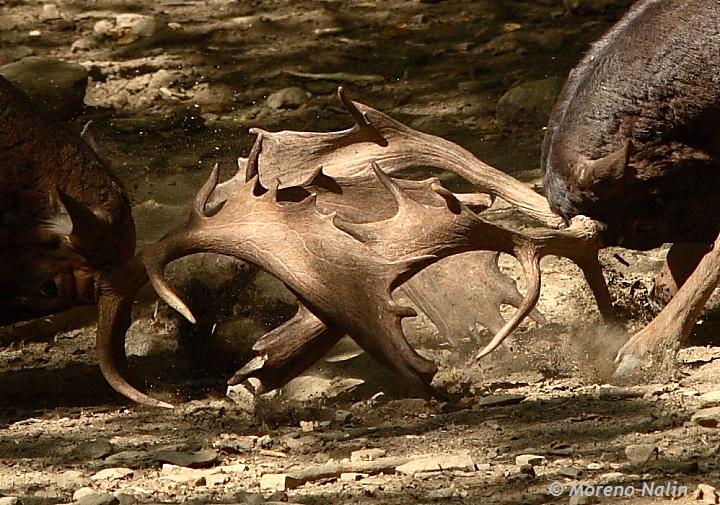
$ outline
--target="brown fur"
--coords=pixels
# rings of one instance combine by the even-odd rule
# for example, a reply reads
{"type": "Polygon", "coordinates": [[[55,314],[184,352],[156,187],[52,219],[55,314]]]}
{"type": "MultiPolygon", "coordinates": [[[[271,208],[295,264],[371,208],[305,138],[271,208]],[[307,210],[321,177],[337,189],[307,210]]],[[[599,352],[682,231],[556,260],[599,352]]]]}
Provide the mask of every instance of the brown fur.
{"type": "Polygon", "coordinates": [[[61,311],[77,304],[95,303],[96,297],[95,272],[124,264],[134,255],[135,236],[129,201],[121,184],[89,145],[31,102],[28,97],[0,76],[0,286],[0,325],[61,311]],[[65,201],[87,218],[71,223],[59,192],[67,195],[65,201]],[[60,230],[56,222],[66,222],[65,231],[60,230]]]}
{"type": "Polygon", "coordinates": [[[720,159],[717,140],[720,111],[720,0],[640,0],[590,51],[571,74],[552,113],[544,143],[542,160],[547,196],[552,208],[567,219],[582,213],[607,224],[606,242],[640,249],[653,247],[665,242],[712,242],[720,226],[720,215],[709,211],[720,196],[720,159]],[[617,155],[629,141],[633,147],[626,163],[617,155]]]}

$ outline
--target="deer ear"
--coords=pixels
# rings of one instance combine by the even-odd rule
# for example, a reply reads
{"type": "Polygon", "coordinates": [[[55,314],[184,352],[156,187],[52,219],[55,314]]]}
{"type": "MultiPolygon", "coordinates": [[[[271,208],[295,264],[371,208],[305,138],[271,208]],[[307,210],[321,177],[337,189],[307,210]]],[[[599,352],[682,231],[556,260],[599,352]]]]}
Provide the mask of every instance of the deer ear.
{"type": "Polygon", "coordinates": [[[630,156],[633,151],[633,146],[632,141],[627,139],[619,149],[611,153],[600,159],[588,161],[584,165],[579,182],[582,188],[590,188],[599,184],[620,181],[625,177],[630,156]]]}
{"type": "Polygon", "coordinates": [[[111,252],[107,250],[112,241],[108,242],[110,231],[110,224],[104,219],[93,212],[88,206],[67,194],[57,186],[55,190],[57,214],[46,222],[46,226],[49,231],[66,239],[74,250],[90,263],[104,264],[104,258],[112,256],[111,252]]]}

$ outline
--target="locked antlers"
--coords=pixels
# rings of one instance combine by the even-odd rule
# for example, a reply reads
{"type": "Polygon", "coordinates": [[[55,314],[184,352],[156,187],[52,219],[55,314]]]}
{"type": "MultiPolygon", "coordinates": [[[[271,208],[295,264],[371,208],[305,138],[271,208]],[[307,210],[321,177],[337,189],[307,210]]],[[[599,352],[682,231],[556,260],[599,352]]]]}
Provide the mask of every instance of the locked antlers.
{"type": "MultiPolygon", "coordinates": [[[[260,354],[234,375],[231,384],[256,376],[267,390],[282,385],[314,362],[346,333],[366,351],[405,380],[410,388],[421,395],[431,395],[435,365],[415,352],[402,334],[401,319],[415,315],[414,310],[393,300],[391,291],[409,281],[407,293],[433,317],[434,300],[416,294],[424,288],[417,274],[440,259],[471,251],[486,251],[482,264],[490,277],[499,279],[510,294],[493,298],[519,305],[515,314],[502,325],[497,306],[493,307],[495,326],[501,326],[489,344],[478,354],[478,358],[493,351],[535,309],[541,286],[539,260],[547,254],[569,257],[583,269],[604,315],[610,314],[610,300],[596,256],[600,246],[596,222],[577,218],[567,229],[558,229],[562,220],[551,212],[544,198],[509,176],[485,164],[454,143],[409,128],[370,107],[351,101],[340,91],[341,100],[356,122],[348,131],[324,133],[287,132],[271,133],[256,130],[257,140],[244,167],[236,176],[219,186],[217,166],[196,197],[188,222],[143,252],[142,259],[151,282],[161,297],[191,321],[195,320],[190,310],[174,293],[164,278],[164,267],[173,260],[193,253],[210,252],[232,256],[256,265],[277,277],[296,295],[301,306],[296,316],[260,339],[253,348],[260,354]],[[484,221],[471,208],[480,211],[492,203],[493,196],[503,198],[547,227],[520,233],[484,221]],[[422,181],[397,180],[387,175],[412,166],[430,166],[454,172],[478,187],[480,194],[454,195],[435,178],[422,181]],[[498,251],[515,256],[526,274],[526,294],[521,300],[512,282],[497,270],[495,259],[498,251]]],[[[116,349],[124,336],[115,331],[116,349]]],[[[435,318],[443,319],[442,311],[435,311],[435,318]]]]}

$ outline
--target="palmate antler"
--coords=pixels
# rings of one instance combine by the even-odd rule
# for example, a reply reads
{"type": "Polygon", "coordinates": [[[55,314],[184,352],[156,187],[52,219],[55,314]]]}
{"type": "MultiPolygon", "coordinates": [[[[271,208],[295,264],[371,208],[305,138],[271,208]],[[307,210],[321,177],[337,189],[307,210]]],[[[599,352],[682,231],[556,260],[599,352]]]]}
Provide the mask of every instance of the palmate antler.
{"type": "MultiPolygon", "coordinates": [[[[540,289],[539,261],[543,254],[558,253],[558,244],[576,242],[587,229],[553,230],[550,236],[527,237],[483,221],[435,179],[400,183],[413,189],[405,189],[372,163],[374,174],[396,201],[397,212],[387,219],[366,223],[353,223],[340,218],[336,213],[322,214],[318,202],[322,193],[299,196],[297,188],[263,190],[256,175],[232,193],[222,205],[207,205],[218,181],[217,167],[197,196],[189,222],[146,250],[143,257],[150,279],[159,295],[190,320],[194,320],[190,311],[165,283],[163,271],[167,262],[198,251],[226,254],[259,266],[282,280],[297,295],[302,307],[297,316],[262,339],[260,347],[283,341],[291,333],[305,332],[305,336],[296,341],[296,353],[289,356],[286,365],[296,368],[307,362],[296,354],[308,350],[308,341],[319,340],[325,349],[344,334],[350,335],[363,349],[404,378],[416,392],[427,395],[436,366],[418,355],[405,339],[400,324],[402,318],[416,315],[412,309],[398,305],[391,297],[391,291],[428,265],[443,257],[471,250],[501,251],[515,256],[521,263],[528,279],[528,294],[517,312],[483,352],[489,352],[511,333],[536,304],[540,289]]],[[[338,185],[337,181],[317,170],[308,186],[338,185]]]]}
{"type": "MultiPolygon", "coordinates": [[[[370,175],[370,162],[378,163],[386,173],[393,174],[409,167],[428,166],[457,174],[472,184],[477,191],[502,199],[549,229],[558,229],[565,225],[563,219],[551,210],[545,198],[510,176],[477,159],[473,154],[450,141],[414,130],[369,106],[350,100],[340,87],[338,93],[340,100],[355,122],[353,127],[344,131],[323,133],[289,131],[269,132],[259,129],[250,129],[259,136],[249,158],[247,171],[259,174],[261,183],[265,188],[277,183],[280,187],[305,186],[321,166],[324,173],[340,181],[349,181],[356,177],[370,175]]],[[[569,258],[580,267],[595,296],[600,313],[605,320],[614,320],[614,312],[610,295],[604,280],[598,258],[599,240],[594,236],[588,238],[582,247],[561,251],[559,255],[569,258]]]]}
{"type": "MultiPolygon", "coordinates": [[[[382,170],[395,171],[414,165],[430,165],[454,171],[482,188],[510,201],[524,202],[520,209],[551,226],[559,224],[543,199],[520,183],[475,159],[469,152],[447,141],[414,131],[371,108],[347,100],[341,93],[341,97],[358,124],[343,132],[321,134],[285,132],[275,134],[261,133],[247,162],[246,173],[217,186],[217,169],[198,194],[188,223],[142,253],[142,261],[156,290],[167,302],[193,321],[192,314],[168,287],[163,277],[164,266],[170,261],[199,251],[231,255],[257,265],[281,279],[298,296],[301,306],[297,315],[259,340],[254,348],[263,354],[246,365],[230,382],[256,376],[269,388],[279,386],[315,362],[346,332],[367,351],[404,378],[419,392],[428,395],[436,366],[416,353],[403,337],[400,320],[415,313],[393,301],[390,292],[437,259],[468,251],[507,252],[520,260],[528,278],[526,295],[514,317],[506,323],[478,357],[493,351],[534,308],[540,289],[539,259],[547,253],[571,258],[584,269],[604,315],[610,314],[610,301],[597,259],[599,244],[596,225],[593,221],[577,219],[565,230],[549,228],[521,234],[482,221],[463,201],[479,209],[492,203],[486,195],[454,195],[440,185],[438,180],[404,181],[391,179],[382,170]],[[396,203],[372,205],[391,194],[396,203]],[[351,188],[358,189],[355,200],[350,199],[351,188]],[[264,178],[271,189],[266,191],[260,181],[264,178]],[[379,160],[383,169],[368,161],[379,160]],[[301,174],[292,181],[288,174],[301,174]],[[387,189],[379,192],[378,182],[387,189]]],[[[121,362],[124,357],[124,329],[128,328],[130,303],[125,297],[107,303],[104,343],[113,351],[107,360],[121,362]]],[[[141,393],[133,398],[151,404],[141,393]]],[[[138,265],[138,284],[145,273],[138,265]]]]}

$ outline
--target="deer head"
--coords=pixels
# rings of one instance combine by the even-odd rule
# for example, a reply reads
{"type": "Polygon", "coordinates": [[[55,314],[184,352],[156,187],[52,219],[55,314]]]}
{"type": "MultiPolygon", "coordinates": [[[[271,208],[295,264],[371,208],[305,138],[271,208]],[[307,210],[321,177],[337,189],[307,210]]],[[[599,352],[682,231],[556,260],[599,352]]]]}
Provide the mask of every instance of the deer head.
{"type": "Polygon", "coordinates": [[[121,184],[110,172],[107,166],[88,143],[34,104],[26,95],[0,76],[0,277],[0,325],[52,314],[80,305],[98,304],[100,311],[97,351],[101,370],[112,386],[121,393],[143,403],[162,405],[137,390],[123,378],[124,350],[114,347],[120,340],[109,337],[127,328],[116,328],[129,320],[132,297],[147,280],[141,265],[134,257],[135,233],[129,200],[121,184]]]}

